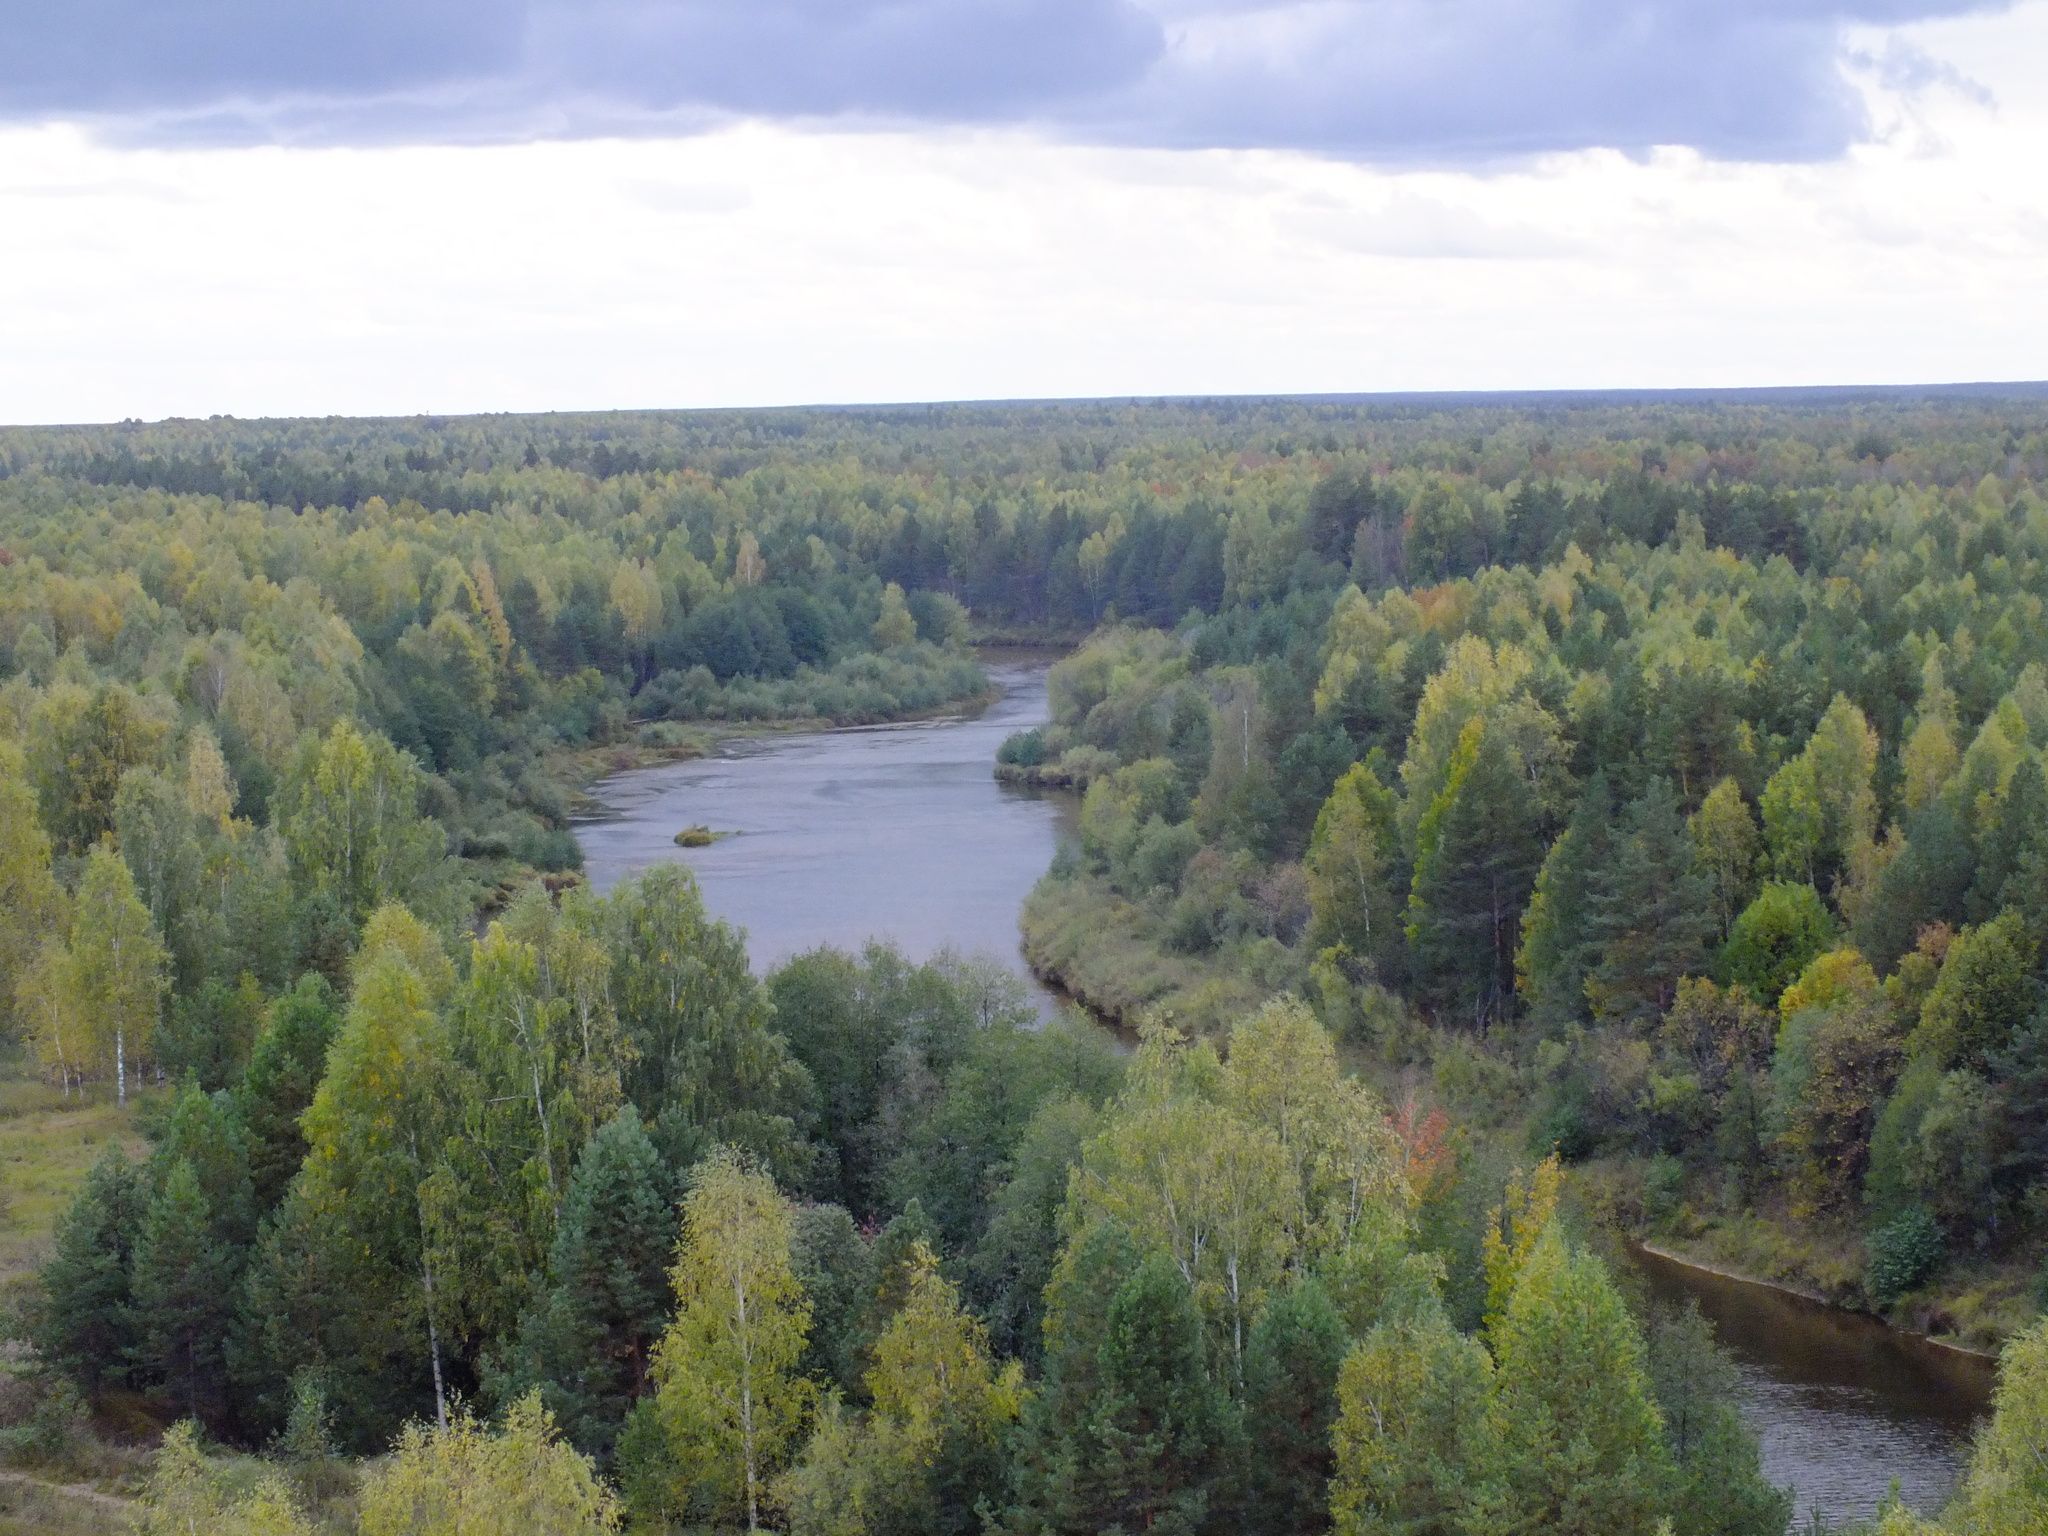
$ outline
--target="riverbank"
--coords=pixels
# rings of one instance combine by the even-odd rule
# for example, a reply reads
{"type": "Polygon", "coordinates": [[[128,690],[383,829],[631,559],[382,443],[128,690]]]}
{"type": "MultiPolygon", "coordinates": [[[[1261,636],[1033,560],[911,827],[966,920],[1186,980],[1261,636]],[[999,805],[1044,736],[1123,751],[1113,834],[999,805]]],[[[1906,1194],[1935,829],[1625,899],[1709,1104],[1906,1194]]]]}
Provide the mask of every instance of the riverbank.
{"type": "Polygon", "coordinates": [[[1952,1260],[1933,1281],[1887,1307],[1878,1305],[1865,1287],[1865,1248],[1860,1230],[1843,1222],[1794,1222],[1767,1212],[1685,1212],[1668,1228],[1655,1233],[1658,1250],[1676,1262],[1690,1264],[1749,1283],[1772,1286],[1844,1311],[1868,1317],[1933,1344],[1996,1358],[2006,1340],[2030,1326],[2039,1315],[2033,1292],[2037,1271],[2028,1266],[1971,1257],[1952,1260]]]}
{"type": "Polygon", "coordinates": [[[1304,976],[1298,956],[1269,937],[1238,940],[1199,954],[1179,953],[1165,945],[1159,913],[1119,896],[1099,880],[1054,870],[1040,880],[1024,903],[1019,919],[1025,957],[1035,974],[1107,1022],[1131,1030],[1147,1017],[1158,1017],[1194,1034],[1219,1034],[1276,993],[1298,988],[1304,976]]]}

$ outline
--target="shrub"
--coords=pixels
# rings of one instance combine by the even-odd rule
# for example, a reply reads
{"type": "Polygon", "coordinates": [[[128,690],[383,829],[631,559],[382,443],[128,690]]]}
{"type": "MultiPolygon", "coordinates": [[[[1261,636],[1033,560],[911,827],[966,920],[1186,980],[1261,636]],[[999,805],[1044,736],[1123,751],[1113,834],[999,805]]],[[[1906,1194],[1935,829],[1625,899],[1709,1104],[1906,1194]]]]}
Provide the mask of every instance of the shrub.
{"type": "Polygon", "coordinates": [[[1651,1159],[1645,1170],[1644,1181],[1644,1208],[1646,1217],[1653,1226],[1666,1226],[1679,1211],[1686,1170],[1681,1160],[1667,1153],[1660,1153],[1651,1159]]]}
{"type": "Polygon", "coordinates": [[[1046,747],[1045,732],[1041,727],[1013,733],[1004,740],[997,752],[997,761],[1002,764],[1027,768],[1041,766],[1046,761],[1046,747]]]}
{"type": "Polygon", "coordinates": [[[1939,1268],[1945,1255],[1945,1242],[1939,1223],[1925,1207],[1914,1206],[1868,1235],[1865,1289],[1878,1304],[1888,1306],[1929,1279],[1939,1268]]]}

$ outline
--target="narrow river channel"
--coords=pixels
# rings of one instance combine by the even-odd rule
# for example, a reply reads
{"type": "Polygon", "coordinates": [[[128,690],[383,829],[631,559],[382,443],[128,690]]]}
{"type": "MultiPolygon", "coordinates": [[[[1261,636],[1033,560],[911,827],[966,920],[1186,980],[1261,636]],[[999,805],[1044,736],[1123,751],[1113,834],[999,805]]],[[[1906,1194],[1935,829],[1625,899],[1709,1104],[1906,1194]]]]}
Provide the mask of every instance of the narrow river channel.
{"type": "MultiPolygon", "coordinates": [[[[855,949],[871,938],[890,940],[918,959],[949,949],[999,958],[1029,980],[1018,944],[1017,909],[1074,825],[1072,800],[1002,787],[990,775],[995,751],[1007,734],[1045,720],[1047,657],[1011,653],[984,657],[1002,697],[976,717],[736,741],[712,758],[630,772],[599,783],[592,791],[611,813],[577,828],[589,876],[600,890],[657,861],[686,861],[699,877],[709,909],[746,931],[757,970],[824,943],[855,949]],[[678,829],[699,824],[735,835],[702,849],[681,849],[672,841],[678,829]]],[[[1925,1513],[1938,1509],[1955,1483],[1974,1423],[1988,1410],[1991,1365],[1771,1289],[1728,1280],[1643,1254],[1637,1259],[1653,1292],[1671,1299],[1695,1297],[1738,1363],[1744,1415],[1760,1438],[1767,1474],[1795,1489],[1797,1529],[1817,1510],[1833,1525],[1867,1515],[1896,1476],[1909,1503],[1925,1513]]],[[[1055,999],[1034,981],[1034,994],[1049,1014],[1055,999]]]]}

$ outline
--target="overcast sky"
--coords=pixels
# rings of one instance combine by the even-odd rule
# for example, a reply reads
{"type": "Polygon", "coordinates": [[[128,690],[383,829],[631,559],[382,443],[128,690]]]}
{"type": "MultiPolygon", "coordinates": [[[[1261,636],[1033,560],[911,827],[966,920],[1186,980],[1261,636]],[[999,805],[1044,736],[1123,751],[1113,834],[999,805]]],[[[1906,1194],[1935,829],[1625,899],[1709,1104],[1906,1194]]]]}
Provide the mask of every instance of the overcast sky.
{"type": "Polygon", "coordinates": [[[1135,394],[1945,381],[2048,377],[2048,0],[1309,0],[299,0],[0,0],[0,419],[17,421],[1135,394]]]}

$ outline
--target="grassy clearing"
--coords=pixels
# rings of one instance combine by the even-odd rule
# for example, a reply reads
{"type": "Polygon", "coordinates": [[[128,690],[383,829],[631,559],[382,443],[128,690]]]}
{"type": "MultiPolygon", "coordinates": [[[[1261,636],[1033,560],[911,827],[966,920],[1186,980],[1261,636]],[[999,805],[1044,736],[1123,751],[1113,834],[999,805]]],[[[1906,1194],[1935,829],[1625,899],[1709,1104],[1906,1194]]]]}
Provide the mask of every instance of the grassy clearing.
{"type": "Polygon", "coordinates": [[[19,1473],[0,1473],[0,1536],[34,1532],[41,1536],[111,1536],[133,1530],[133,1512],[128,1502],[79,1487],[48,1484],[19,1473]]]}
{"type": "Polygon", "coordinates": [[[111,1090],[94,1090],[92,1097],[66,1099],[16,1053],[0,1059],[0,1192],[7,1202],[0,1223],[0,1295],[13,1290],[45,1260],[56,1220],[110,1141],[118,1141],[132,1158],[146,1153],[146,1145],[136,1128],[136,1116],[145,1096],[132,1093],[127,1110],[116,1108],[111,1090]]]}

